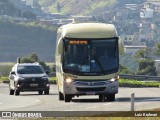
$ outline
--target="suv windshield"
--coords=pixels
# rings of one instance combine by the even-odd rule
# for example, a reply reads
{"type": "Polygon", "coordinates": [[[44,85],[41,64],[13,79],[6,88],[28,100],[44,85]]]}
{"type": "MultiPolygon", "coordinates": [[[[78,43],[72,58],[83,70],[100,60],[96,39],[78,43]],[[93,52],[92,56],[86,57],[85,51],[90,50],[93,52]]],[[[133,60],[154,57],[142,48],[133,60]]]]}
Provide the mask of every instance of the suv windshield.
{"type": "Polygon", "coordinates": [[[22,65],[18,66],[17,71],[18,74],[43,74],[44,72],[44,71],[41,66],[20,66],[22,65]]]}
{"type": "Polygon", "coordinates": [[[100,74],[108,74],[113,72],[118,71],[118,62],[119,58],[118,51],[118,40],[117,38],[113,38],[111,39],[105,39],[87,40],[64,40],[65,44],[65,50],[63,54],[63,64],[64,72],[82,74],[91,74],[95,75],[100,74]]]}

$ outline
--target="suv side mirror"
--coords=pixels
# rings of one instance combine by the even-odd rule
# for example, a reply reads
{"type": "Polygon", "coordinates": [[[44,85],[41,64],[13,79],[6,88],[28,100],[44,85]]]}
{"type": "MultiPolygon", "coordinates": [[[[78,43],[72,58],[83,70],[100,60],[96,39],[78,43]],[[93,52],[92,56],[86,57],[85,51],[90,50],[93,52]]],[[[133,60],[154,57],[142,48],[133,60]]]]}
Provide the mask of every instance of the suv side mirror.
{"type": "Polygon", "coordinates": [[[13,71],[9,74],[15,75],[15,71],[13,71]]]}
{"type": "Polygon", "coordinates": [[[47,70],[46,73],[47,74],[51,73],[47,70]]]}

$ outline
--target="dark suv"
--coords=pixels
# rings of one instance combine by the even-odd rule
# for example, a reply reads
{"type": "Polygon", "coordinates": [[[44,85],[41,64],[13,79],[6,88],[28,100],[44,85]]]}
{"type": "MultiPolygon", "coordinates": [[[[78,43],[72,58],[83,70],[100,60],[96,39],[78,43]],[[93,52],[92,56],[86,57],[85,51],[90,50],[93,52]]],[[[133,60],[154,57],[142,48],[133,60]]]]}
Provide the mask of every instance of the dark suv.
{"type": "Polygon", "coordinates": [[[41,65],[38,64],[40,63],[18,63],[14,65],[9,75],[9,79],[10,81],[9,83],[10,95],[14,95],[15,92],[15,95],[19,95],[21,93],[19,92],[28,91],[38,91],[39,94],[43,94],[43,92],[44,90],[44,94],[49,94],[50,84],[49,85],[49,80],[48,75],[47,77],[48,72],[45,72],[41,65]]]}

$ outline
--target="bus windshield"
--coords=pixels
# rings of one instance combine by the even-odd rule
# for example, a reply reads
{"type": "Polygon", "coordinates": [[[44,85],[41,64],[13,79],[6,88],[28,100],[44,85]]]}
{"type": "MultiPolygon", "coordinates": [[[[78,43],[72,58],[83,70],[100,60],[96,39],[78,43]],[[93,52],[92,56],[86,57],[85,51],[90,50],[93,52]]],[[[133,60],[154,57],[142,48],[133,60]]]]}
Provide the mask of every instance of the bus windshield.
{"type": "Polygon", "coordinates": [[[119,60],[118,47],[118,40],[117,38],[114,38],[110,39],[90,39],[84,40],[74,39],[64,39],[64,43],[63,62],[63,68],[64,72],[73,74],[82,75],[91,75],[110,74],[118,71],[119,63],[118,65],[119,60]]]}

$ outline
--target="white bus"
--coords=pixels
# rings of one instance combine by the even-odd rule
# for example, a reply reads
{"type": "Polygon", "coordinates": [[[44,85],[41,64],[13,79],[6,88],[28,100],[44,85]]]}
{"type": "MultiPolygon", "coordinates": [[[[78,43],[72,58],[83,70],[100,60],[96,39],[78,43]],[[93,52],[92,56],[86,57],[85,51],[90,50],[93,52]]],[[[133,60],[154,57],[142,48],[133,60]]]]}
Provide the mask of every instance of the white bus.
{"type": "Polygon", "coordinates": [[[55,53],[56,71],[56,75],[59,94],[59,100],[63,100],[66,102],[70,102],[74,96],[89,95],[98,95],[100,101],[115,101],[115,96],[118,92],[118,83],[119,75],[118,77],[119,65],[119,52],[122,51],[123,53],[123,47],[119,39],[115,26],[111,24],[97,23],[69,23],[71,24],[64,25],[59,28],[57,32],[56,55],[55,53]]]}

